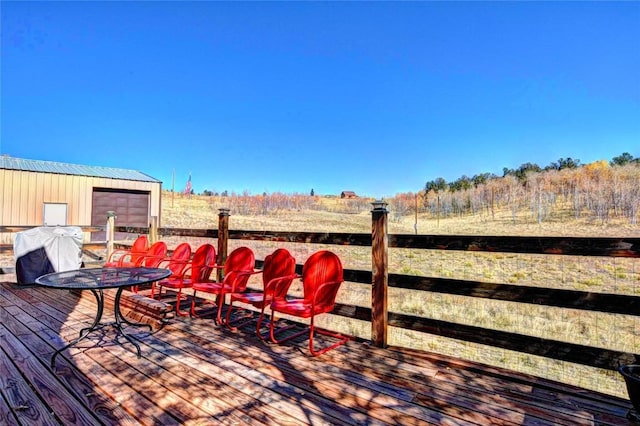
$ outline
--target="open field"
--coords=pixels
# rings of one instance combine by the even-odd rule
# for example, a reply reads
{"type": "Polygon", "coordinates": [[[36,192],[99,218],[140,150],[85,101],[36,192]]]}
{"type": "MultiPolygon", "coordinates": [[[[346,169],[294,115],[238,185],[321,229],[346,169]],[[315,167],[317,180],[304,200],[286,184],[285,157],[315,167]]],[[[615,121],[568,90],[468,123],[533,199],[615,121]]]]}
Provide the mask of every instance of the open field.
{"type": "MultiPolygon", "coordinates": [[[[640,237],[640,225],[634,225],[624,218],[613,218],[604,224],[600,221],[589,217],[574,218],[569,207],[539,224],[529,213],[524,211],[517,214],[515,222],[511,212],[506,210],[496,211],[494,217],[486,215],[465,216],[442,219],[438,219],[425,213],[419,213],[417,220],[417,230],[419,234],[484,235],[607,237],[617,236],[640,237]]],[[[320,198],[315,204],[317,208],[300,210],[294,209],[272,209],[263,214],[243,215],[231,208],[232,229],[255,230],[325,232],[371,232],[370,200],[353,201],[336,198],[320,198]]],[[[162,227],[217,228],[218,209],[231,207],[224,197],[186,196],[165,191],[162,200],[162,227]]],[[[414,213],[396,218],[391,205],[389,205],[389,233],[400,234],[414,234],[416,227],[416,219],[414,213]]]]}

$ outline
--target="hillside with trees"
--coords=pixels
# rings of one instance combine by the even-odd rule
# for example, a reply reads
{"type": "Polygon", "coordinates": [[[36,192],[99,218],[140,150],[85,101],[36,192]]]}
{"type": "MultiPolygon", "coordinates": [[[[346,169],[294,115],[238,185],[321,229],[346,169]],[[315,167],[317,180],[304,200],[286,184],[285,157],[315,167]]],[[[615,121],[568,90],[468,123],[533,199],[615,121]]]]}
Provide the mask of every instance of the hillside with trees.
{"type": "MultiPolygon", "coordinates": [[[[425,220],[479,219],[486,221],[508,217],[512,224],[586,221],[595,225],[605,225],[612,221],[636,228],[640,217],[640,158],[634,158],[630,153],[624,153],[608,161],[604,160],[582,165],[578,159],[562,158],[544,167],[531,163],[526,163],[514,169],[504,167],[502,176],[487,173],[471,176],[463,176],[451,182],[438,178],[427,182],[422,189],[416,192],[401,193],[386,199],[392,222],[425,220]]],[[[212,211],[223,206],[230,209],[233,215],[252,216],[276,216],[288,212],[318,211],[353,215],[368,212],[371,208],[372,198],[362,196],[351,199],[341,199],[337,196],[319,195],[312,190],[307,194],[264,193],[260,195],[253,195],[246,191],[240,194],[224,191],[220,194],[205,190],[201,196],[212,211]]]]}
{"type": "MultiPolygon", "coordinates": [[[[508,209],[515,221],[519,213],[525,212],[536,221],[540,223],[559,215],[570,215],[576,219],[587,217],[605,223],[612,218],[624,218],[631,224],[637,224],[640,210],[640,158],[635,158],[628,153],[624,153],[608,162],[603,160],[584,165],[572,158],[560,159],[543,168],[531,163],[526,163],[515,169],[504,168],[502,178],[486,173],[470,177],[464,176],[448,184],[441,178],[427,182],[421,195],[423,211],[435,216],[448,217],[455,215],[483,215],[494,216],[497,209],[508,209]]],[[[400,199],[412,198],[412,193],[395,196],[396,207],[401,206],[407,212],[407,200],[399,203],[400,199]]]]}

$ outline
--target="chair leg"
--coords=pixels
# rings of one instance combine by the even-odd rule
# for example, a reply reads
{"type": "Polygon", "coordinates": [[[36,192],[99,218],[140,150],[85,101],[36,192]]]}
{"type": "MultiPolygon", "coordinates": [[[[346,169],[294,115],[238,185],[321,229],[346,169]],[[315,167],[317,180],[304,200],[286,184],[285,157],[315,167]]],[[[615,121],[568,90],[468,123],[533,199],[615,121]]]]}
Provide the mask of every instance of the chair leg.
{"type": "Polygon", "coordinates": [[[271,342],[278,344],[280,344],[300,336],[307,332],[308,326],[305,326],[302,330],[291,335],[287,336],[280,340],[276,339],[275,335],[280,332],[294,327],[293,325],[289,326],[281,327],[275,330],[274,326],[276,318],[275,311],[272,311],[270,320],[269,329],[269,337],[271,342]]]}
{"type": "Polygon", "coordinates": [[[302,332],[278,341],[275,337],[276,334],[293,328],[296,326],[294,324],[278,327],[280,328],[275,328],[274,325],[277,319],[275,311],[271,311],[269,319],[269,323],[266,327],[266,330],[263,334],[261,331],[262,327],[262,323],[264,319],[265,315],[265,310],[266,306],[263,306],[259,317],[256,326],[256,332],[259,338],[264,341],[269,341],[278,344],[299,336],[305,333],[306,328],[302,332]]]}
{"type": "Polygon", "coordinates": [[[231,314],[234,307],[233,302],[235,300],[231,299],[228,306],[224,321],[224,325],[232,332],[237,332],[239,328],[243,327],[248,324],[255,320],[254,316],[251,313],[243,322],[240,317],[233,326],[231,319],[231,314]]]}
{"type": "MultiPolygon", "coordinates": [[[[262,340],[265,340],[269,338],[269,337],[268,333],[267,336],[263,336],[260,330],[261,328],[262,322],[264,318],[264,312],[265,308],[263,304],[263,306],[261,310],[261,312],[256,324],[256,333],[258,337],[262,340]]],[[[272,311],[272,315],[273,317],[273,313],[272,311]]]]}
{"type": "Polygon", "coordinates": [[[239,327],[243,326],[248,322],[244,322],[236,326],[232,326],[231,324],[231,320],[230,316],[233,309],[233,300],[230,300],[229,307],[228,307],[224,322],[226,327],[231,331],[233,332],[237,332],[239,327]]]}
{"type": "Polygon", "coordinates": [[[223,325],[222,316],[221,318],[222,312],[222,306],[224,303],[224,293],[220,293],[218,296],[217,301],[218,307],[217,311],[216,320],[215,318],[216,325],[221,326],[223,325]]]}
{"type": "MultiPolygon", "coordinates": [[[[197,291],[194,291],[191,301],[191,306],[189,312],[190,317],[195,318],[200,318],[204,315],[199,315],[196,311],[196,295],[197,291]]],[[[214,321],[215,323],[216,319],[214,316],[214,321]]],[[[205,303],[207,302],[203,302],[203,304],[205,303]]]]}
{"type": "MultiPolygon", "coordinates": [[[[269,327],[269,336],[272,343],[280,344],[305,334],[309,332],[309,350],[311,355],[315,357],[346,343],[350,338],[341,334],[315,328],[314,321],[314,316],[311,317],[309,326],[305,326],[302,330],[278,340],[277,340],[274,335],[282,329],[274,330],[274,315],[273,311],[269,327]],[[313,337],[315,333],[321,334],[339,339],[337,342],[327,347],[317,350],[314,349],[313,337]]],[[[285,329],[292,328],[292,326],[282,328],[285,329]]]]}
{"type": "Polygon", "coordinates": [[[194,291],[191,302],[191,305],[189,313],[190,317],[192,317],[199,318],[200,316],[196,314],[195,308],[196,302],[196,291],[194,291]]]}
{"type": "Polygon", "coordinates": [[[315,329],[313,318],[312,316],[310,325],[309,350],[312,356],[318,356],[325,353],[330,350],[342,345],[346,343],[350,338],[339,333],[332,332],[325,330],[319,329],[315,329]],[[339,339],[338,341],[327,347],[325,347],[319,350],[314,350],[313,339],[315,333],[316,333],[332,337],[339,339]]]}
{"type": "MultiPolygon", "coordinates": [[[[152,283],[151,292],[150,298],[155,299],[155,293],[156,283],[152,283]]],[[[161,298],[162,285],[158,285],[158,291],[157,300],[160,300],[161,298]]]]}
{"type": "Polygon", "coordinates": [[[180,310],[180,304],[182,293],[182,289],[180,288],[179,287],[178,291],[176,303],[176,313],[179,317],[180,316],[184,317],[189,315],[189,312],[184,312],[180,310]]]}

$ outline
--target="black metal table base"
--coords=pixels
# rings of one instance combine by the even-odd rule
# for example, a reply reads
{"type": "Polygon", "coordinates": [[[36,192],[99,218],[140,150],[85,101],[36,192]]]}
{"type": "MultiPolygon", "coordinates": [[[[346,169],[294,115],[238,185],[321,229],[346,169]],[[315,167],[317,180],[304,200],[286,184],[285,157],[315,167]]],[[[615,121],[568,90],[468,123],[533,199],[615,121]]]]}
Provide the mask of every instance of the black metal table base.
{"type": "Polygon", "coordinates": [[[78,343],[86,338],[93,332],[108,326],[114,327],[118,334],[122,335],[126,340],[136,347],[137,353],[137,357],[141,358],[141,351],[140,347],[134,339],[125,332],[122,324],[138,327],[149,327],[150,332],[152,329],[151,325],[142,323],[133,322],[124,317],[121,311],[120,302],[122,294],[124,288],[122,287],[117,290],[114,302],[114,315],[115,321],[110,323],[100,323],[104,310],[104,294],[102,289],[90,289],[96,299],[97,305],[97,314],[92,324],[88,327],[83,328],[79,333],[79,337],[70,342],[62,348],[55,351],[51,359],[51,369],[54,369],[56,357],[62,352],[78,343]]]}

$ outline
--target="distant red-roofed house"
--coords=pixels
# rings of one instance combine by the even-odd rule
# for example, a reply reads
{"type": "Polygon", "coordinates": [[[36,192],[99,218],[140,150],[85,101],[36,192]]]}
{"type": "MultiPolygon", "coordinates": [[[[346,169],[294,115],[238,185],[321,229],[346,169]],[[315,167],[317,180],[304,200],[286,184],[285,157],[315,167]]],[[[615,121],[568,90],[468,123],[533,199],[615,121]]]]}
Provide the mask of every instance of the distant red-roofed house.
{"type": "Polygon", "coordinates": [[[357,194],[355,192],[351,191],[342,191],[341,194],[341,198],[358,198],[357,194]]]}

